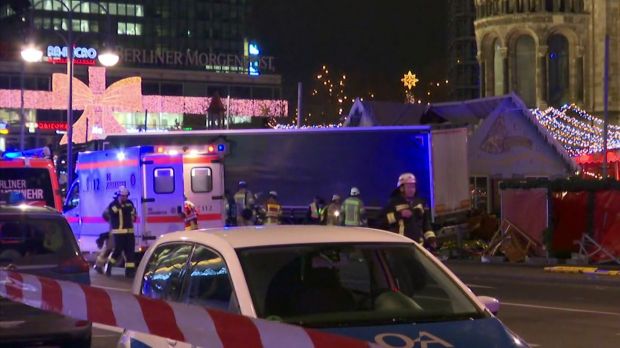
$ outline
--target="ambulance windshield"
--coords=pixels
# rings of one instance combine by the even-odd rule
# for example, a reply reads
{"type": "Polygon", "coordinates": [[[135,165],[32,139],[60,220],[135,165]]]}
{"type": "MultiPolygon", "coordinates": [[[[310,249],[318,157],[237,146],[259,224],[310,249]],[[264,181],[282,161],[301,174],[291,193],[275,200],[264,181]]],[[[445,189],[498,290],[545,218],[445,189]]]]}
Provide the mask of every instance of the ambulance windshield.
{"type": "Polygon", "coordinates": [[[42,206],[46,205],[54,208],[54,195],[50,175],[47,169],[41,168],[3,168],[0,172],[0,193],[19,192],[27,203],[33,205],[42,206]]]}

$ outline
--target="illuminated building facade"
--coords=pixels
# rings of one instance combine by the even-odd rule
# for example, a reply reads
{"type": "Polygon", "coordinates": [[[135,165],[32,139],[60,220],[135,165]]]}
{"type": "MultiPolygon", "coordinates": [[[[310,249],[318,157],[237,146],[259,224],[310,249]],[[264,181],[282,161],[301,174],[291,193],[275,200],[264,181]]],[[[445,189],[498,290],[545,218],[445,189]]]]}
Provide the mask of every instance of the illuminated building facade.
{"type": "MultiPolygon", "coordinates": [[[[260,48],[252,39],[253,34],[248,24],[251,14],[250,0],[221,1],[217,0],[133,0],[97,1],[108,9],[109,17],[99,6],[86,2],[63,0],[73,8],[71,23],[66,11],[58,0],[30,0],[31,12],[20,7],[20,1],[15,1],[12,6],[3,1],[0,5],[0,37],[13,39],[0,41],[0,90],[52,91],[52,73],[66,73],[66,46],[55,32],[65,35],[70,24],[74,37],[78,37],[75,52],[74,77],[89,85],[88,65],[96,65],[96,55],[106,43],[111,41],[120,57],[119,64],[106,70],[106,87],[125,78],[136,76],[141,78],[142,95],[203,98],[207,99],[219,95],[225,108],[229,99],[281,101],[281,77],[277,74],[275,58],[261,55],[260,48]],[[33,38],[44,53],[44,62],[25,65],[19,56],[22,46],[33,38]]],[[[126,129],[204,129],[206,125],[206,113],[193,114],[145,110],[145,112],[114,112],[115,117],[126,129]]],[[[26,109],[27,135],[26,147],[34,147],[58,141],[66,110],[26,109]]],[[[15,144],[19,137],[20,108],[0,106],[0,133],[0,150],[15,144]]],[[[266,114],[263,110],[245,114],[226,113],[229,127],[260,127],[266,118],[253,116],[286,116],[266,114]]]]}
{"type": "Polygon", "coordinates": [[[513,91],[521,97],[527,106],[543,108],[550,106],[558,107],[571,102],[591,113],[602,114],[604,107],[604,50],[605,35],[610,34],[610,60],[609,107],[611,116],[618,115],[620,108],[620,81],[613,78],[620,62],[620,20],[620,1],[614,0],[475,0],[476,14],[475,29],[481,80],[481,96],[503,95],[513,91]]]}

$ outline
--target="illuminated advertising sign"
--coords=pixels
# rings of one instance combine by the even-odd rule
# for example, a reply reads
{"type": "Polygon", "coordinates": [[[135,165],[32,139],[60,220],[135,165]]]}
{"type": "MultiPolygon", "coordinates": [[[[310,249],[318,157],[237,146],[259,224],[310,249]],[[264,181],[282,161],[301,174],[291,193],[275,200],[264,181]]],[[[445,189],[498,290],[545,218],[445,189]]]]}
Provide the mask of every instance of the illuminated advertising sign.
{"type": "Polygon", "coordinates": [[[41,121],[37,122],[37,128],[41,130],[45,130],[58,131],[56,130],[62,131],[66,131],[67,127],[66,123],[64,122],[56,122],[44,121],[41,121]]]}
{"type": "MultiPolygon", "coordinates": [[[[97,53],[96,49],[88,47],[74,47],[73,52],[74,64],[81,65],[95,65],[96,63],[97,53]]],[[[67,62],[67,47],[65,46],[63,47],[51,45],[47,47],[47,61],[54,64],[63,64],[67,62]]]]}

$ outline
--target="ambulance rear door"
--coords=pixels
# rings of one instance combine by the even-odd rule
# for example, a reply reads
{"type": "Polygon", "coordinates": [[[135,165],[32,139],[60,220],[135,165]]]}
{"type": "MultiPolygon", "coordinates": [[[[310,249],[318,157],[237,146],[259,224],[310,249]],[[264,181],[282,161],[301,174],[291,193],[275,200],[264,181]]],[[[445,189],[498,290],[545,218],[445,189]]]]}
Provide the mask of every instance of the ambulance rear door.
{"type": "Polygon", "coordinates": [[[189,201],[195,204],[198,216],[199,228],[216,227],[224,226],[225,216],[224,183],[223,170],[223,166],[217,155],[199,154],[188,154],[183,157],[184,173],[184,191],[189,201]]]}
{"type": "Polygon", "coordinates": [[[166,233],[184,230],[183,219],[180,215],[184,200],[183,193],[184,188],[183,179],[183,158],[181,154],[147,154],[143,156],[142,167],[144,182],[141,201],[143,221],[140,235],[136,235],[136,245],[144,249],[150,245],[154,239],[166,233]]]}

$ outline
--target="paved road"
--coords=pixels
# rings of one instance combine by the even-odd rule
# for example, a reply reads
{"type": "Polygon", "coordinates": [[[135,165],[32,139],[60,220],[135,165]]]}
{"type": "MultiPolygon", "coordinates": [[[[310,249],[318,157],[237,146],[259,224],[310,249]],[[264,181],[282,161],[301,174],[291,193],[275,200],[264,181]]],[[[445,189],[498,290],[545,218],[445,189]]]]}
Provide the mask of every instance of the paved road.
{"type": "MultiPolygon", "coordinates": [[[[571,274],[561,274],[544,272],[542,267],[503,265],[490,265],[466,262],[448,262],[448,266],[477,294],[496,297],[503,303],[498,316],[502,321],[534,347],[544,347],[579,348],[583,347],[612,348],[620,348],[620,277],[590,276],[571,274]]],[[[121,275],[108,278],[93,273],[91,279],[94,286],[128,290],[132,283],[121,275]]],[[[119,336],[118,330],[112,331],[96,327],[94,331],[93,347],[101,348],[114,346],[119,336]]]]}
{"type": "Polygon", "coordinates": [[[486,265],[475,263],[448,262],[449,267],[478,295],[484,295],[496,297],[503,303],[498,316],[502,321],[534,347],[546,347],[579,348],[583,347],[612,348],[620,347],[620,277],[592,276],[573,274],[561,274],[544,272],[542,267],[536,267],[501,265],[486,265]]]}

